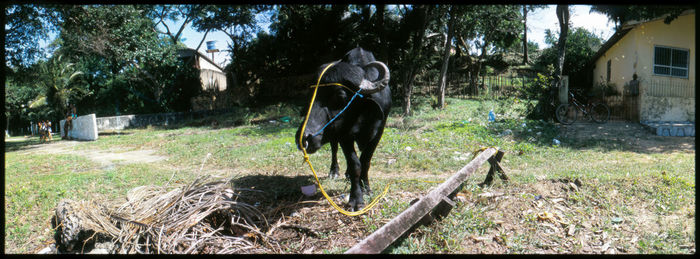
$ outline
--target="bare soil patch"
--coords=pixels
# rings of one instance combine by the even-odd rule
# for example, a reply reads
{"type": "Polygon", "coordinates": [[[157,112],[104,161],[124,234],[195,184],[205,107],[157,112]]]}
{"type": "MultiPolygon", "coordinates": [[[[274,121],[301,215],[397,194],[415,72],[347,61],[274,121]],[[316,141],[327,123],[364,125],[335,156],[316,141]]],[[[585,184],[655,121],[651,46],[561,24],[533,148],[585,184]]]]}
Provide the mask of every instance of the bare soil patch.
{"type": "Polygon", "coordinates": [[[114,148],[109,150],[89,149],[75,149],[75,146],[80,145],[80,142],[74,141],[62,141],[58,142],[30,146],[20,152],[24,154],[71,154],[86,157],[100,164],[102,168],[111,167],[118,164],[147,163],[155,162],[166,159],[168,157],[156,155],[154,150],[140,150],[128,151],[114,148]]]}

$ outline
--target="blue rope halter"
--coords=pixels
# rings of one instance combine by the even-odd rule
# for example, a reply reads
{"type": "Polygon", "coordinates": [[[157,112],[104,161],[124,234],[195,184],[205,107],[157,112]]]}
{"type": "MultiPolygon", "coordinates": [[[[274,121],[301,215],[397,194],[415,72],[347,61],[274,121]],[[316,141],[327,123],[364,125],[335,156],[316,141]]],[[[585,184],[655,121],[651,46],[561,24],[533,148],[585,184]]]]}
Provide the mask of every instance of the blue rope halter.
{"type": "Polygon", "coordinates": [[[311,136],[314,137],[318,135],[324,131],[327,126],[328,126],[345,111],[350,105],[357,96],[358,96],[361,98],[365,97],[361,94],[360,93],[361,89],[360,89],[353,95],[351,99],[345,107],[333,118],[316,133],[315,133],[311,136]]]}

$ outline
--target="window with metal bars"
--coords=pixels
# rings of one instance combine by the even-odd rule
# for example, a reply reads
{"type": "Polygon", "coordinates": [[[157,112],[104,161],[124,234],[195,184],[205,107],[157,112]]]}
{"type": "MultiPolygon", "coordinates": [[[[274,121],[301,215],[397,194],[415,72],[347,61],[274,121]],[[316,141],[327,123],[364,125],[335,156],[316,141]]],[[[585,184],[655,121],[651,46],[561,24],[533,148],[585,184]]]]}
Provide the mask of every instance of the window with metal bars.
{"type": "Polygon", "coordinates": [[[660,75],[685,78],[689,78],[688,77],[689,50],[677,48],[661,46],[655,46],[654,49],[653,73],[656,75],[660,75]]]}

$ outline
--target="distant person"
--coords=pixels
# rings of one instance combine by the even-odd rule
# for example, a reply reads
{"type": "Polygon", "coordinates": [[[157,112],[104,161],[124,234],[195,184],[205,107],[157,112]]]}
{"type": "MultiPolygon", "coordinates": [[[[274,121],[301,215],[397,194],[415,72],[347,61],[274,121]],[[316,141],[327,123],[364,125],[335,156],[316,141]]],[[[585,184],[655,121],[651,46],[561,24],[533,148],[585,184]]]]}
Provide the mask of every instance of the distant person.
{"type": "Polygon", "coordinates": [[[52,126],[51,121],[47,121],[47,134],[49,141],[52,141],[52,126]]]}
{"type": "Polygon", "coordinates": [[[73,119],[77,118],[77,114],[75,105],[73,104],[71,104],[71,116],[73,119]]]}
{"type": "Polygon", "coordinates": [[[47,140],[46,131],[46,125],[44,121],[39,121],[38,124],[38,129],[40,137],[40,142],[42,143],[46,141],[47,140]]]}
{"type": "Polygon", "coordinates": [[[63,139],[67,139],[69,140],[72,138],[69,136],[70,131],[73,127],[72,128],[73,113],[70,111],[68,111],[66,115],[66,120],[64,124],[63,130],[64,134],[63,135],[63,139]]]}

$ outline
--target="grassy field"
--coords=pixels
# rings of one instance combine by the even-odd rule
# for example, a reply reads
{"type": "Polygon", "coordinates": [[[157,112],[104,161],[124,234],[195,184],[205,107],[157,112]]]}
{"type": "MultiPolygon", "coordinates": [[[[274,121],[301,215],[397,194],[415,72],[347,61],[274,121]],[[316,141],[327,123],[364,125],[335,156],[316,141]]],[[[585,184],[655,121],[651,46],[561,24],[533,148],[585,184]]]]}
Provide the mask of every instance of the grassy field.
{"type": "MultiPolygon", "coordinates": [[[[230,114],[162,127],[152,127],[103,134],[94,142],[57,141],[39,146],[36,138],[8,138],[5,147],[5,248],[7,253],[34,253],[54,241],[49,219],[60,199],[123,200],[127,191],[137,186],[185,184],[202,174],[233,179],[234,186],[264,191],[258,200],[270,223],[284,221],[310,227],[317,235],[309,236],[289,230],[276,234],[284,253],[342,253],[408,207],[410,201],[427,193],[440,181],[444,180],[469,162],[475,150],[488,146],[495,146],[506,152],[502,164],[511,180],[507,183],[495,180],[493,186],[481,188],[477,184],[483,181],[488,167],[484,166],[467,181],[459,194],[460,204],[440,221],[418,228],[384,252],[393,253],[695,253],[695,157],[694,138],[661,137],[644,134],[631,135],[623,130],[616,136],[587,134],[571,135],[572,128],[564,129],[555,124],[523,119],[524,105],[516,100],[461,100],[448,98],[448,107],[443,111],[431,109],[427,99],[418,100],[412,117],[401,117],[396,106],[372,162],[370,180],[375,194],[390,185],[388,195],[368,214],[351,218],[336,213],[322,196],[304,197],[298,188],[315,182],[294,143],[293,136],[301,120],[298,107],[284,104],[274,105],[240,114],[230,114]],[[104,164],[91,159],[88,153],[100,152],[127,153],[139,150],[151,150],[163,159],[147,163],[114,161],[104,164]],[[240,123],[279,116],[291,116],[291,122],[240,123]],[[670,141],[693,147],[652,149],[670,141]],[[498,115],[495,123],[485,121],[491,108],[498,115]],[[62,149],[59,153],[43,152],[59,145],[62,149]],[[543,212],[553,213],[551,218],[538,217],[543,212]],[[554,138],[561,140],[561,145],[551,145],[554,138]]],[[[325,146],[310,158],[329,194],[340,201],[350,188],[346,180],[327,180],[331,148],[325,146]]],[[[342,171],[345,164],[341,154],[339,161],[342,171]]]]}

